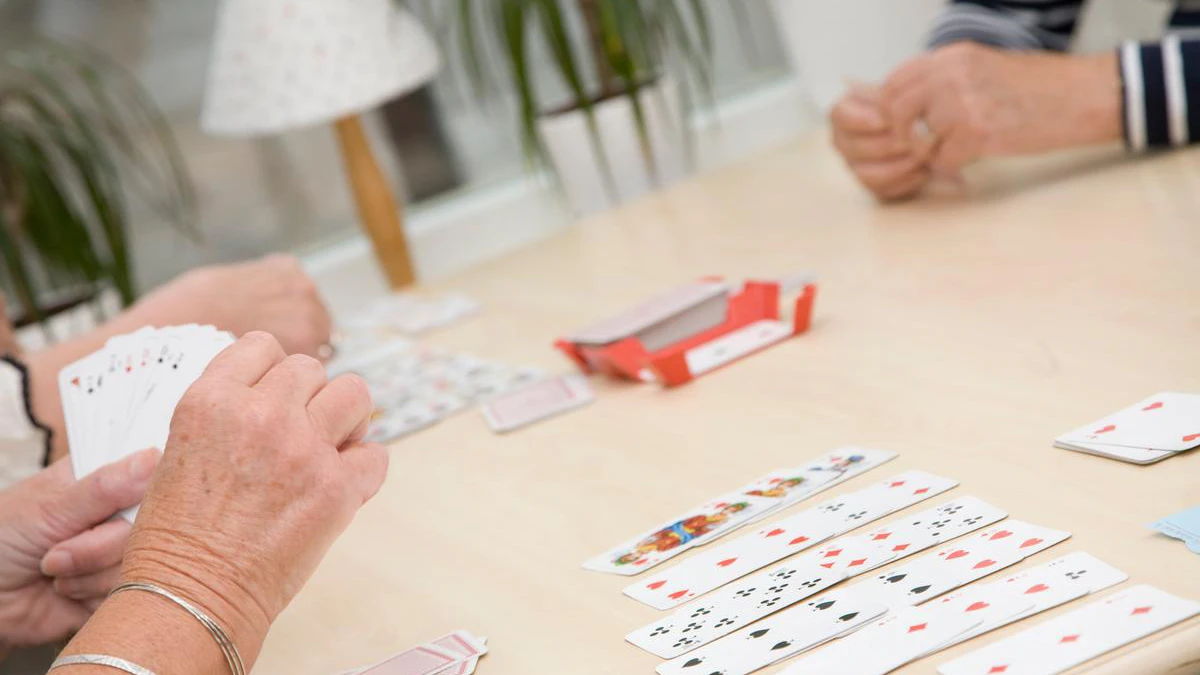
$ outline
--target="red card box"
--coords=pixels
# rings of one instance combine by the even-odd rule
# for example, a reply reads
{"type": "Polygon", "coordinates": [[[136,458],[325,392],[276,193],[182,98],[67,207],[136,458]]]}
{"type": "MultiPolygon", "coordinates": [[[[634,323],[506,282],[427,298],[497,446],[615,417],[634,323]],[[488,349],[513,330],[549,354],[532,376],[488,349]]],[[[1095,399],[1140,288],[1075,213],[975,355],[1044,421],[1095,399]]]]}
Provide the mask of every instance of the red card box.
{"type": "MultiPolygon", "coordinates": [[[[647,349],[638,337],[632,336],[599,345],[564,339],[559,340],[554,344],[586,373],[601,373],[625,379],[641,381],[654,380],[667,387],[674,387],[688,382],[709,369],[700,370],[689,363],[689,353],[700,347],[747,329],[760,322],[780,320],[780,299],[785,283],[777,281],[747,281],[739,291],[729,293],[725,321],[655,351],[647,349]]],[[[809,329],[818,286],[813,281],[804,281],[796,301],[788,337],[802,334],[809,329]]],[[[765,344],[737,355],[735,361],[770,345],[765,344]]],[[[705,278],[706,283],[720,280],[705,278]]]]}

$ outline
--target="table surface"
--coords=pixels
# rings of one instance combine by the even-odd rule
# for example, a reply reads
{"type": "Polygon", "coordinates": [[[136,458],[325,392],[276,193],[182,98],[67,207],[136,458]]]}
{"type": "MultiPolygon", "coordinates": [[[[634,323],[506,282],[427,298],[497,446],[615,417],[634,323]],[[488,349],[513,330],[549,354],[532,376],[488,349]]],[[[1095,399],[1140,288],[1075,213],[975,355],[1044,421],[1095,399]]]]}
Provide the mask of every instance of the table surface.
{"type": "MultiPolygon", "coordinates": [[[[1200,392],[1200,151],[1129,161],[1114,149],[1040,160],[995,162],[971,171],[967,193],[937,195],[905,205],[880,207],[857,189],[820,132],[769,155],[704,175],[427,289],[469,293],[485,306],[485,313],[437,333],[429,341],[455,350],[566,372],[569,364],[549,348],[554,338],[655,292],[703,275],[768,278],[803,269],[818,273],[822,287],[812,331],[675,390],[592,378],[599,399],[587,408],[504,436],[491,434],[478,412],[465,413],[393,445],[390,477],[274,628],[256,671],[261,675],[332,675],[462,627],[491,640],[480,675],[652,673],[659,659],[624,642],[623,635],[661,615],[619,593],[631,579],[581,570],[582,561],[690,506],[778,467],[794,466],[819,453],[846,444],[896,450],[900,458],[822,495],[854,491],[896,472],[919,467],[961,481],[947,496],[975,495],[1026,521],[1073,532],[1073,538],[1022,563],[1027,567],[1082,549],[1128,572],[1132,580],[1200,600],[1200,558],[1145,524],[1200,502],[1200,452],[1141,467],[1052,448],[1053,437],[1160,390],[1200,392]]],[[[1091,673],[1200,673],[1200,622],[1193,621],[1089,664],[1091,673]]],[[[913,664],[899,673],[933,673],[938,664],[1065,610],[1061,608],[913,664]]]]}

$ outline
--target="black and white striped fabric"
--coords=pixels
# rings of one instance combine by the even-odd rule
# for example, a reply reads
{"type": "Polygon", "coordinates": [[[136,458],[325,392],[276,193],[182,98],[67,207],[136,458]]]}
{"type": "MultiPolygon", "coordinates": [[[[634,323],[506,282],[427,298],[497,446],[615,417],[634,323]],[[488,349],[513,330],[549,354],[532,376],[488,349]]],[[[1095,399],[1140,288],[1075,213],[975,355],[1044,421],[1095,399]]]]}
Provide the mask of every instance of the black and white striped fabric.
{"type": "MultiPolygon", "coordinates": [[[[1119,49],[1120,70],[1124,85],[1124,115],[1126,143],[1133,152],[1183,146],[1200,141],[1200,0],[1177,0],[1166,37],[1159,43],[1126,42],[1119,49]]],[[[1063,51],[1068,50],[1086,0],[952,0],[933,26],[930,42],[935,47],[966,40],[1006,49],[1063,51]]]]}

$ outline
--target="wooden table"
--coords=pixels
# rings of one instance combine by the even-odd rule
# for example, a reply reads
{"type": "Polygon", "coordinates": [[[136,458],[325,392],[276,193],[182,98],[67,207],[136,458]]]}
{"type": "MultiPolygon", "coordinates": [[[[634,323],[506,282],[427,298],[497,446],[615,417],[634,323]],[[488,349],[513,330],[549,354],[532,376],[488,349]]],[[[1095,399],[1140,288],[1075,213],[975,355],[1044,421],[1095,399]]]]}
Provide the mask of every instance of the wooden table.
{"type": "MultiPolygon", "coordinates": [[[[674,391],[594,379],[599,401],[581,411],[504,436],[493,435],[476,412],[464,414],[394,445],[389,479],[275,627],[256,672],[262,675],[331,675],[461,627],[490,638],[493,651],[479,666],[481,675],[650,675],[660,660],[623,642],[625,633],[654,619],[659,613],[620,595],[629,579],[582,570],[581,561],[677,512],[774,468],[794,465],[843,443],[892,449],[901,457],[824,495],[852,491],[899,471],[921,467],[962,481],[947,497],[972,494],[1008,510],[1013,517],[1075,533],[1072,539],[1022,563],[1031,566],[1083,549],[1127,571],[1132,579],[1200,600],[1200,557],[1145,527],[1154,519],[1200,503],[1200,452],[1144,468],[1051,448],[1054,436],[1159,390],[1200,391],[1200,154],[1193,151],[1132,162],[1109,150],[1047,161],[994,163],[971,174],[972,193],[880,208],[857,188],[819,134],[768,156],[703,176],[432,288],[467,292],[482,302],[486,313],[435,335],[430,342],[514,363],[569,369],[549,345],[556,336],[662,289],[707,274],[762,278],[807,268],[820,275],[822,291],[812,332],[674,391]]],[[[1094,673],[1200,673],[1200,622],[1194,621],[1091,664],[1094,673]]],[[[932,673],[938,664],[1014,631],[1010,627],[909,666],[902,673],[932,673]]]]}

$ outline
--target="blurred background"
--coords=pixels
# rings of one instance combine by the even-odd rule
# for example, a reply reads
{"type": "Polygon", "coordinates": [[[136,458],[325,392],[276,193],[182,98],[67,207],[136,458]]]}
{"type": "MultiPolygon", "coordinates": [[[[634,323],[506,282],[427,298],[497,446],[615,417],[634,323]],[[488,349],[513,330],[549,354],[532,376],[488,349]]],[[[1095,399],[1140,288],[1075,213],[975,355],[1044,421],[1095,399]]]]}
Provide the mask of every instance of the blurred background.
{"type": "MultiPolygon", "coordinates": [[[[664,87],[662,110],[654,103],[649,132],[661,133],[659,116],[683,128],[675,140],[652,140],[663,175],[617,194],[575,194],[597,180],[594,167],[571,179],[561,157],[538,163],[523,148],[520,98],[509,84],[505,45],[488,24],[493,16],[482,12],[476,22],[476,58],[485,65],[482,87],[476,85],[462,27],[445,10],[454,3],[443,0],[393,2],[419,19],[440,53],[440,67],[432,80],[363,114],[370,143],[398,200],[409,210],[405,227],[420,280],[434,280],[528,244],[595,212],[686,175],[759,154],[816,128],[847,77],[874,80],[922,46],[925,28],[943,0],[702,0],[702,19],[687,13],[679,28],[692,37],[671,41],[641,76],[650,76],[648,88],[664,87]],[[696,59],[707,60],[704,71],[694,69],[696,59]]],[[[372,270],[372,249],[362,232],[335,135],[327,123],[250,138],[215,136],[202,131],[200,121],[221,3],[186,0],[0,0],[0,39],[9,55],[39,34],[91,47],[138,81],[160,110],[190,179],[195,237],[184,228],[165,224],[163,211],[130,198],[125,205],[132,284],[144,291],[196,265],[244,259],[271,251],[292,251],[302,256],[313,273],[354,288],[361,281],[344,279],[344,270],[372,270]]],[[[1091,50],[1111,47],[1120,37],[1158,34],[1169,3],[1148,0],[1101,0],[1092,3],[1078,49],[1091,50]]],[[[537,87],[537,113],[571,105],[572,89],[562,76],[560,57],[544,40],[531,38],[527,51],[529,74],[537,87]]],[[[590,55],[588,0],[561,1],[569,43],[592,90],[598,78],[587,66],[590,55]]],[[[605,137],[613,152],[613,174],[625,174],[622,140],[605,137]]],[[[38,297],[57,297],[52,278],[38,297]]],[[[15,295],[11,278],[0,276],[7,295],[15,295]]],[[[636,135],[632,128],[605,133],[636,135]]],[[[321,2],[296,0],[300,8],[321,2]]],[[[559,132],[539,127],[544,137],[559,132]]]]}

